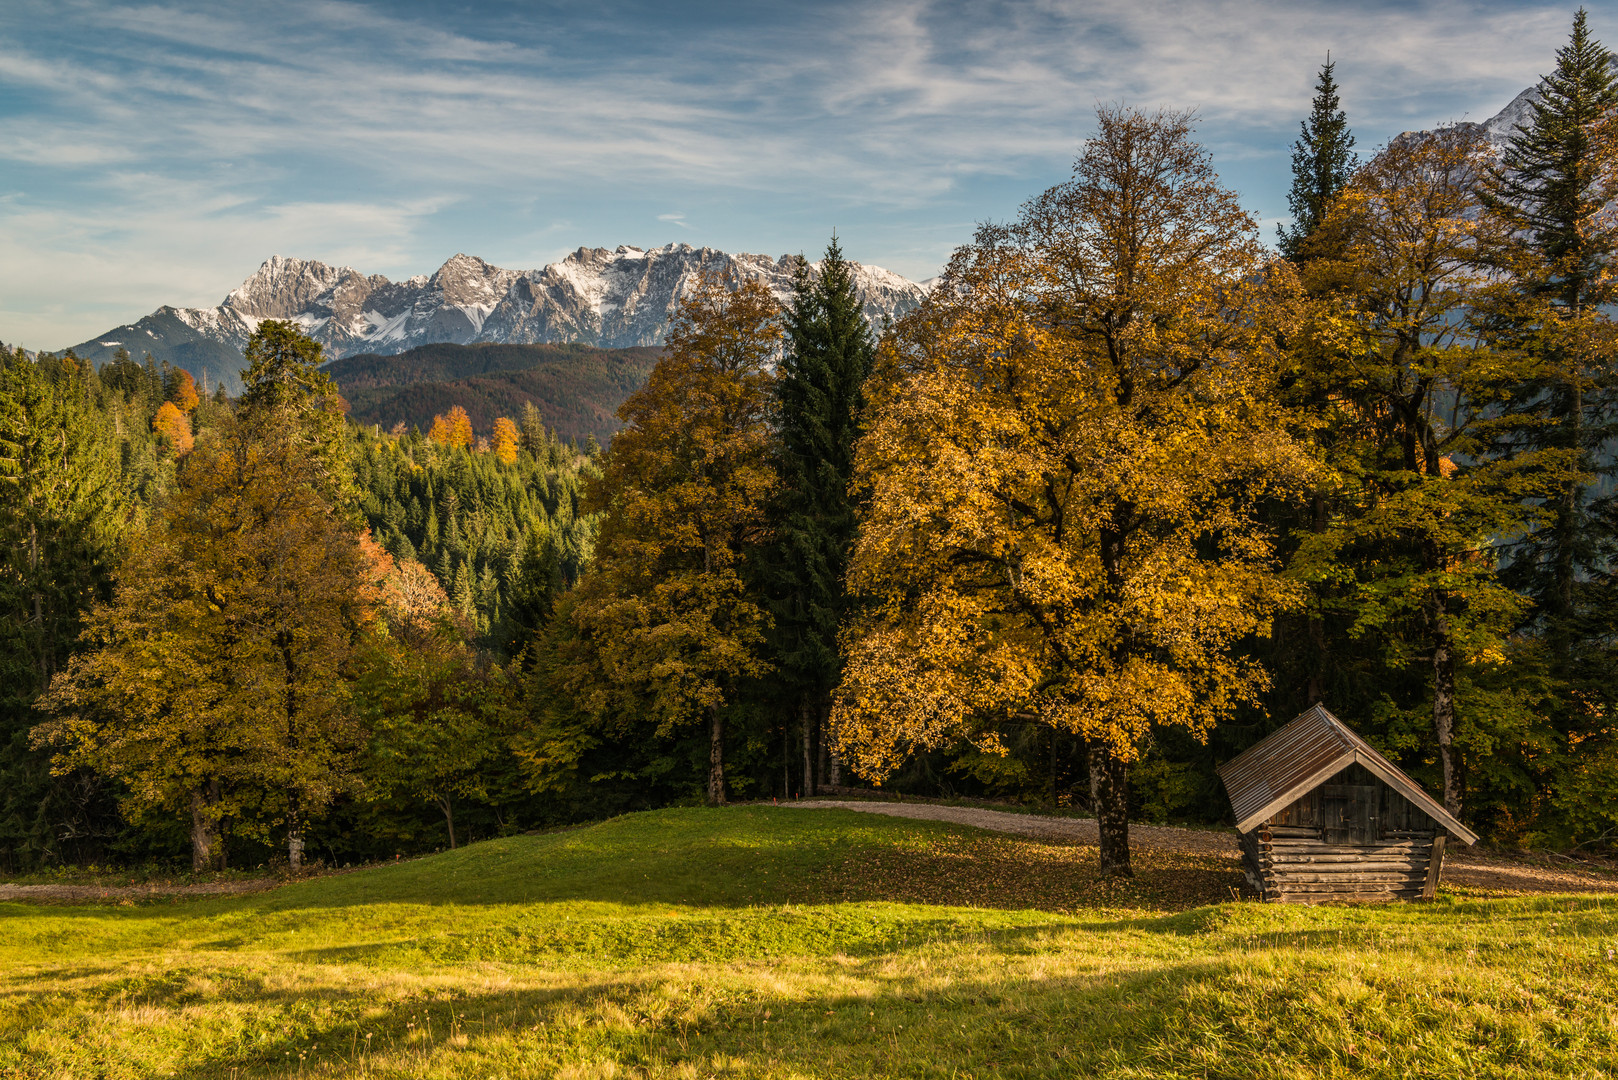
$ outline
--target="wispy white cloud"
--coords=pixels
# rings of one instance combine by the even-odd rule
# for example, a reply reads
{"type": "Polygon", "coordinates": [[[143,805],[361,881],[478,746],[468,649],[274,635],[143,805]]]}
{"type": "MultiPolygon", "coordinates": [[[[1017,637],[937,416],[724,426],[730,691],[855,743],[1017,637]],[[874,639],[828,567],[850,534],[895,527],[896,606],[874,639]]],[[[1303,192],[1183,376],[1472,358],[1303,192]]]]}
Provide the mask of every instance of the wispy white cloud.
{"type": "Polygon", "coordinates": [[[761,249],[813,247],[835,221],[867,241],[854,255],[924,277],[970,232],[962,223],[1000,213],[1066,170],[1100,101],[1196,108],[1219,161],[1261,214],[1279,214],[1274,188],[1319,60],[1330,48],[1362,146],[1408,128],[1491,113],[1546,68],[1571,16],[1562,6],[1446,0],[1416,5],[1284,0],[914,0],[761,10],[744,19],[641,7],[631,17],[554,8],[481,15],[457,8],[406,16],[401,7],[318,0],[273,5],[12,0],[0,15],[0,245],[27,252],[30,269],[0,268],[0,337],[55,347],[102,330],[112,306],[121,322],[157,305],[219,296],[271,251],[349,260],[365,269],[428,269],[449,250],[511,250],[514,235],[531,237],[535,257],[561,243],[646,243],[693,220],[719,222],[703,242],[761,249]],[[581,235],[562,237],[557,223],[574,222],[581,235]]]}

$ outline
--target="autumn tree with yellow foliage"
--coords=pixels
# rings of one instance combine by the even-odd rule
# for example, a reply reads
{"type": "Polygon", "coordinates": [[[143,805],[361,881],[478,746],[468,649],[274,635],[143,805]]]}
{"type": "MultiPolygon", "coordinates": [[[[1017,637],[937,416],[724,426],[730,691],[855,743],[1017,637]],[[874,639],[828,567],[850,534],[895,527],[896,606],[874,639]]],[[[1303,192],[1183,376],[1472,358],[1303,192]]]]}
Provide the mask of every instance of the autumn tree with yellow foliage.
{"type": "Polygon", "coordinates": [[[492,443],[493,451],[501,462],[509,465],[515,462],[521,445],[521,436],[515,422],[510,417],[500,417],[495,420],[492,443]]]}
{"type": "Polygon", "coordinates": [[[233,425],[201,442],[180,468],[176,491],[159,519],[118,568],[112,602],[97,605],[87,617],[83,653],[54,681],[41,706],[53,716],[36,731],[37,740],[56,749],[59,768],[83,766],[124,782],[126,810],[134,821],[164,812],[190,814],[194,867],[205,870],[219,862],[222,823],[262,836],[279,824],[292,866],[301,864],[306,822],[353,782],[352,761],[362,738],[347,709],[346,678],[357,641],[370,622],[377,593],[355,534],[321,494],[322,470],[313,455],[290,439],[262,442],[233,425]]]}
{"type": "Polygon", "coordinates": [[[1266,689],[1267,673],[1232,650],[1238,639],[1267,632],[1271,613],[1293,602],[1295,588],[1277,572],[1270,535],[1254,521],[1259,500],[1295,493],[1316,468],[1274,395],[1281,358],[1273,334],[1295,318],[1299,299],[1291,269],[1272,262],[1235,195],[1221,187],[1185,115],[1108,108],[1068,181],[1030,202],[1010,228],[984,227],[952,260],[929,300],[885,344],[870,393],[870,427],[858,449],[856,479],[871,495],[850,568],[850,583],[871,606],[845,633],[846,673],[832,721],[839,747],[858,773],[879,780],[915,749],[971,740],[993,749],[996,725],[1021,717],[1088,739],[1104,872],[1130,873],[1125,771],[1155,727],[1180,727],[1201,735],[1266,689]]]}
{"type": "Polygon", "coordinates": [[[644,386],[617,413],[626,424],[605,455],[602,475],[587,488],[587,508],[603,513],[594,566],[576,590],[569,617],[579,634],[558,666],[557,680],[583,709],[607,724],[627,715],[651,717],[660,737],[703,723],[709,732],[708,801],[725,802],[725,712],[742,680],[768,671],[762,653],[769,616],[749,588],[744,566],[748,551],[768,536],[767,502],[779,483],[771,455],[772,368],[780,343],[779,306],[763,284],[708,275],[699,279],[681,301],[668,330],[665,354],[644,386]]]}
{"type": "Polygon", "coordinates": [[[176,456],[183,456],[191,451],[194,444],[194,438],[189,417],[172,402],[165,401],[159,408],[153,418],[152,427],[162,443],[166,447],[176,456]]]}

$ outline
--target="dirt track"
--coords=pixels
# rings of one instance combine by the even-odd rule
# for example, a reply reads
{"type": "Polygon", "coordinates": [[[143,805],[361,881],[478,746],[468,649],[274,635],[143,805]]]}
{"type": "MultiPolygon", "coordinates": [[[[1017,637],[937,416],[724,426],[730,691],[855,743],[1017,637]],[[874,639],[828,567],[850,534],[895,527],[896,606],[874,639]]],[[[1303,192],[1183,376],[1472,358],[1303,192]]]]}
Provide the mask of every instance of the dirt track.
{"type": "MultiPolygon", "coordinates": [[[[1449,884],[1495,891],[1522,893],[1618,892],[1618,874],[1597,869],[1552,865],[1552,857],[1515,855],[1461,848],[1446,855],[1442,879],[1449,884]]],[[[1061,818],[969,807],[851,800],[816,799],[789,804],[801,808],[840,808],[907,818],[944,821],[1025,836],[1067,840],[1091,846],[1098,842],[1097,824],[1094,819],[1061,818]]],[[[1131,825],[1129,838],[1134,845],[1190,854],[1227,856],[1233,860],[1240,858],[1236,834],[1216,831],[1131,825]]]]}
{"type": "Polygon", "coordinates": [[[73,903],[146,900],[161,897],[191,897],[240,894],[267,890],[284,883],[277,879],[270,878],[220,883],[130,885],[126,886],[45,884],[24,885],[0,883],[0,900],[29,900],[73,903]]]}

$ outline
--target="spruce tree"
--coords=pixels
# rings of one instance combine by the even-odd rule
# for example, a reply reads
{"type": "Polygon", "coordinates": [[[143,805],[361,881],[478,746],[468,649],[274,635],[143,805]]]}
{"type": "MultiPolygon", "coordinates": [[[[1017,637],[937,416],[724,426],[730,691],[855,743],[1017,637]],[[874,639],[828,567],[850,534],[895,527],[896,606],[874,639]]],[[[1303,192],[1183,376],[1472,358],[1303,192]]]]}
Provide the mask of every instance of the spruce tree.
{"type": "Polygon", "coordinates": [[[1311,116],[1301,123],[1301,133],[1293,148],[1292,159],[1293,183],[1287,200],[1294,219],[1290,227],[1278,228],[1279,245],[1284,255],[1293,260],[1300,258],[1305,240],[1317,230],[1331,201],[1343,190],[1356,166],[1353,138],[1339,100],[1338,87],[1333,78],[1334,65],[1329,56],[1319,73],[1311,116]]]}
{"type": "Polygon", "coordinates": [[[1537,614],[1554,643],[1552,654],[1566,656],[1577,635],[1578,585],[1600,561],[1599,536],[1590,514],[1588,478],[1611,468],[1602,449],[1612,438],[1613,382],[1610,370],[1610,324],[1600,309],[1616,299],[1609,276],[1618,233],[1603,211],[1618,193],[1618,149],[1611,114],[1618,104],[1612,54],[1590,35],[1584,9],[1577,12],[1568,44],[1558,51],[1555,71],[1541,79],[1528,124],[1519,126],[1507,142],[1499,165],[1485,181],[1484,203],[1506,221],[1514,242],[1496,256],[1514,281],[1516,296],[1504,318],[1508,340],[1536,360],[1534,376],[1518,388],[1519,449],[1559,449],[1574,458],[1577,475],[1541,507],[1551,520],[1518,551],[1513,568],[1519,583],[1537,603],[1537,614]]]}
{"type": "Polygon", "coordinates": [[[83,617],[94,601],[108,596],[111,572],[128,509],[119,475],[118,449],[108,419],[89,403],[88,382],[94,374],[50,357],[36,363],[19,351],[0,354],[0,865],[34,864],[49,856],[60,857],[58,830],[82,837],[97,830],[85,827],[85,816],[99,810],[96,784],[83,782],[83,774],[53,777],[47,754],[31,749],[29,731],[40,719],[32,704],[78,649],[83,617]],[[76,800],[73,789],[96,797],[76,800]]]}
{"type": "Polygon", "coordinates": [[[775,509],[778,537],[767,563],[778,670],[801,726],[805,792],[816,789],[816,749],[842,668],[836,635],[846,607],[844,577],[856,530],[855,505],[849,490],[864,384],[874,364],[875,344],[855,287],[853,273],[834,234],[816,276],[800,258],[785,322],[787,341],[778,384],[783,491],[775,509]]]}

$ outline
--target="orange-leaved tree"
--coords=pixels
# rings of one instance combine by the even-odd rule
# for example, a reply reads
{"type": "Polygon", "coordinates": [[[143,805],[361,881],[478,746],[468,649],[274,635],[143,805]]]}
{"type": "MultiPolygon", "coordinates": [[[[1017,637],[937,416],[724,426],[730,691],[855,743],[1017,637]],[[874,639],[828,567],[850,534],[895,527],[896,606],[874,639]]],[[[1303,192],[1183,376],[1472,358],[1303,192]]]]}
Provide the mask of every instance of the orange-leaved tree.
{"type": "Polygon", "coordinates": [[[579,634],[557,671],[561,682],[580,706],[606,723],[629,715],[650,715],[662,736],[703,721],[709,732],[708,799],[724,802],[725,709],[739,681],[768,671],[761,654],[769,618],[743,578],[745,553],[768,534],[767,501],[779,482],[771,458],[772,367],[780,343],[779,306],[763,285],[704,275],[683,298],[671,322],[664,355],[644,387],[618,410],[625,425],[605,455],[602,475],[587,488],[587,505],[603,514],[594,564],[577,589],[570,616],[579,634]]]}
{"type": "Polygon", "coordinates": [[[466,448],[472,445],[473,432],[469,416],[461,405],[455,405],[445,414],[435,415],[428,434],[430,440],[444,446],[452,448],[466,448]]]}
{"type": "Polygon", "coordinates": [[[969,739],[998,750],[997,726],[1016,720],[1044,723],[1088,740],[1104,873],[1129,874],[1125,771],[1155,727],[1178,727],[1200,736],[1266,687],[1266,672],[1234,654],[1237,640],[1267,631],[1271,614],[1293,599],[1254,511],[1259,500],[1296,486],[1313,468],[1273,393],[1281,360],[1272,331],[1294,317],[1297,287],[1290,268],[1273,264],[1233,193],[1221,188],[1184,115],[1105,108],[1070,181],[1028,203],[1014,227],[986,227],[954,257],[928,301],[885,342],[869,389],[870,425],[857,450],[856,479],[871,495],[851,561],[850,585],[870,606],[845,632],[846,668],[832,720],[835,739],[857,772],[880,779],[914,750],[969,739]]]}
{"type": "Polygon", "coordinates": [[[177,456],[183,456],[191,451],[194,444],[194,440],[189,417],[172,402],[166,400],[158,409],[152,421],[152,426],[162,443],[166,446],[177,456]]]}
{"type": "Polygon", "coordinates": [[[510,465],[516,461],[521,442],[521,435],[515,422],[510,417],[500,417],[495,420],[493,434],[493,450],[500,461],[510,465]]]}
{"type": "Polygon", "coordinates": [[[165,391],[167,400],[174,403],[180,411],[187,413],[194,412],[201,403],[194,380],[190,372],[180,368],[172,368],[167,371],[165,379],[165,391]]]}

